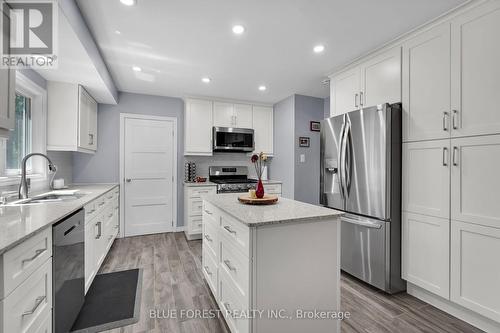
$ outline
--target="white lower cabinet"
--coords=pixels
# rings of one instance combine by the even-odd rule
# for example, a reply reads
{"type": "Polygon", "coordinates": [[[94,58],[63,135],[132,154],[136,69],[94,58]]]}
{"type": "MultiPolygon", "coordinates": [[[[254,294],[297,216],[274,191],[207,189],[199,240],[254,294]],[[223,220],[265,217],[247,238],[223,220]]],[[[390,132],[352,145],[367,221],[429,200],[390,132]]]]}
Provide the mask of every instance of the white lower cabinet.
{"type": "Polygon", "coordinates": [[[185,183],[184,192],[184,217],[185,235],[188,240],[196,239],[200,238],[203,230],[202,215],[202,206],[203,201],[202,196],[205,195],[216,194],[216,185],[212,184],[202,185],[194,185],[185,183]]]}
{"type": "Polygon", "coordinates": [[[411,213],[403,213],[402,238],[402,259],[402,277],[409,282],[421,287],[447,299],[449,298],[449,243],[450,223],[448,219],[439,218],[411,213]]]}
{"type": "Polygon", "coordinates": [[[500,263],[498,259],[500,252],[500,228],[493,228],[464,222],[452,221],[451,226],[451,300],[467,308],[500,323],[500,263]]]}
{"type": "Polygon", "coordinates": [[[119,231],[119,188],[116,187],[87,204],[84,208],[85,212],[85,242],[84,246],[85,252],[84,270],[85,272],[85,294],[87,292],[92,283],[94,278],[103,262],[113,242],[117,236],[119,231]]]}

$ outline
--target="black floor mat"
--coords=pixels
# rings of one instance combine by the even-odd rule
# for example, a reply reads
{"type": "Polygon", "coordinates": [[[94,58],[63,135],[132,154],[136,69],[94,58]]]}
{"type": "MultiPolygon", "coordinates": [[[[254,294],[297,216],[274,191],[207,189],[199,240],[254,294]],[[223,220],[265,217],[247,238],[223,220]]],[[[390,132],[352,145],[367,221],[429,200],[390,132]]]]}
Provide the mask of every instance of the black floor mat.
{"type": "Polygon", "coordinates": [[[72,328],[72,332],[84,333],[98,332],[135,323],[139,320],[140,310],[140,299],[142,284],[142,270],[138,269],[129,270],[102,274],[96,276],[85,298],[85,302],[72,328]]]}

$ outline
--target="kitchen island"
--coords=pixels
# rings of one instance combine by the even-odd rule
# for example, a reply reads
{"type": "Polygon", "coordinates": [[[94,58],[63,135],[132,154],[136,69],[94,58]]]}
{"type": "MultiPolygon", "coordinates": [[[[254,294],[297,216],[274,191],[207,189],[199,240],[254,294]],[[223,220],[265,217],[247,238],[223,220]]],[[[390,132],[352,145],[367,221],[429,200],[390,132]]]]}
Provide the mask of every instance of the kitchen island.
{"type": "Polygon", "coordinates": [[[340,220],[341,212],[280,197],[278,203],[268,206],[248,206],[237,201],[238,194],[220,194],[203,196],[203,274],[232,333],[303,332],[340,332],[339,308],[340,304],[340,220]]]}

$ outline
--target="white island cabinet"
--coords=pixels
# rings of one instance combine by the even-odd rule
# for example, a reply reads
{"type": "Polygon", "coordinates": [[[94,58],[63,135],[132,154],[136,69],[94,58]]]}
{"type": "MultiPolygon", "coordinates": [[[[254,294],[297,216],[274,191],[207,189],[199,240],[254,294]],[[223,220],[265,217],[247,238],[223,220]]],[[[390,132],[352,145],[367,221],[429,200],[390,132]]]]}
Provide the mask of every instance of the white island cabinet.
{"type": "Polygon", "coordinates": [[[246,206],[237,201],[238,194],[220,194],[203,196],[203,274],[232,333],[288,332],[340,332],[340,320],[338,320],[340,308],[340,212],[287,199],[281,198],[277,204],[266,206],[246,206]]]}

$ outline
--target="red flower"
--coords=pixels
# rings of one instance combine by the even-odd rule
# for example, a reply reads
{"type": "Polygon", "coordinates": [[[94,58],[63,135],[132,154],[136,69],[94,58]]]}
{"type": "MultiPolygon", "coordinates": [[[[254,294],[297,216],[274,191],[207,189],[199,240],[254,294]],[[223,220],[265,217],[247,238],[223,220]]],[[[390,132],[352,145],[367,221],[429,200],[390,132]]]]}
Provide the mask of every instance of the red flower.
{"type": "Polygon", "coordinates": [[[258,161],[259,157],[257,154],[253,154],[255,155],[252,155],[251,160],[252,163],[256,163],[258,161]]]}

